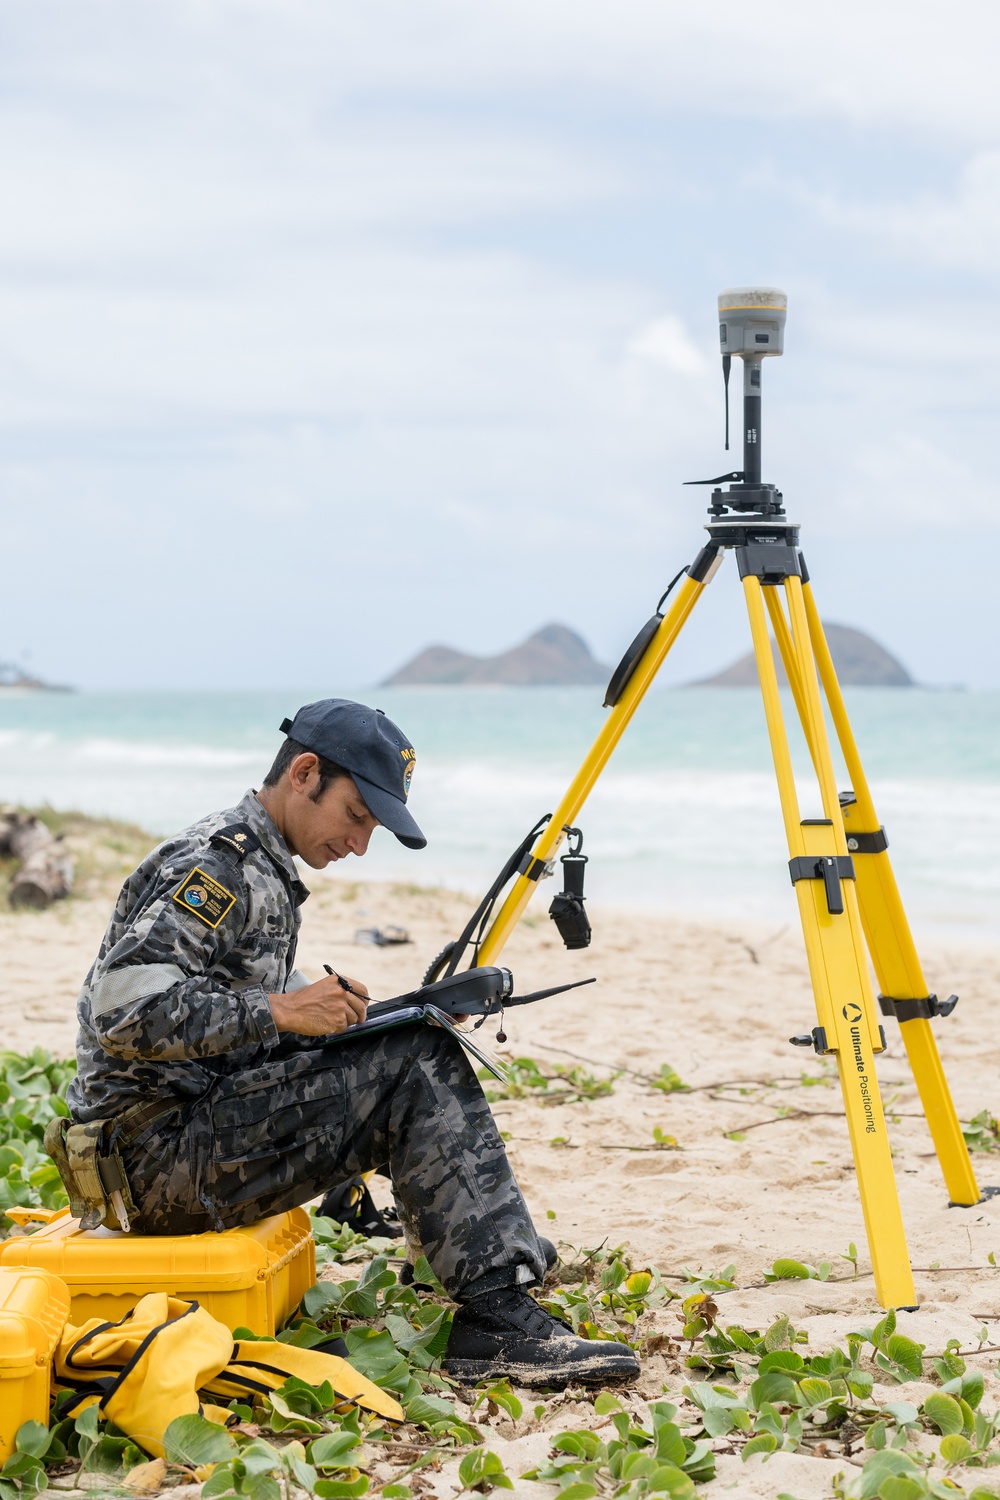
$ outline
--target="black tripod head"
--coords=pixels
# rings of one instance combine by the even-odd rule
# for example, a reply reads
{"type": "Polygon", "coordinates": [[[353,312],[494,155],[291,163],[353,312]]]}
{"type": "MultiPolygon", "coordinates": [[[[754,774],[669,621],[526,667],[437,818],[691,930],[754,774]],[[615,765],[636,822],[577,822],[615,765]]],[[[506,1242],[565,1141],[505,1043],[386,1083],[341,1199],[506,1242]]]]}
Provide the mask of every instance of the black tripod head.
{"type": "Polygon", "coordinates": [[[743,287],[726,290],[718,296],[718,308],[723,372],[726,395],[726,449],[729,445],[729,412],[728,389],[732,356],[743,359],[743,445],[744,459],[743,468],[708,480],[689,483],[718,485],[731,480],[728,490],[714,489],[708,512],[716,518],[729,511],[767,516],[783,515],[781,494],[774,485],[761,483],[761,378],[763,359],[782,354],[787,305],[787,295],[778,289],[743,287]]]}

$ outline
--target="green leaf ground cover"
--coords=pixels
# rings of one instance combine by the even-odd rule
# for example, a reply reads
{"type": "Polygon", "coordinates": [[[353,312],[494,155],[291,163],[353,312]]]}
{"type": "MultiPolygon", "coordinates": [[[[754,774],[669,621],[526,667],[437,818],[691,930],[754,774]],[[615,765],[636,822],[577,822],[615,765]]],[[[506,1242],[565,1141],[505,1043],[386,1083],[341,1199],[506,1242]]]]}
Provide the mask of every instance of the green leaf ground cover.
{"type": "MultiPolygon", "coordinates": [[[[1000,1495],[1000,1415],[984,1410],[985,1376],[958,1354],[957,1340],[936,1356],[898,1330],[893,1313],[848,1335],[842,1345],[811,1352],[805,1334],[781,1315],[760,1331],[721,1321],[716,1299],[739,1284],[735,1266],[705,1273],[683,1267],[669,1275],[633,1263],[625,1246],[571,1250],[538,1298],[584,1337],[627,1341],[643,1354],[666,1353],[673,1374],[658,1399],[641,1400],[633,1393],[569,1393],[576,1426],[557,1426],[568,1399],[558,1393],[522,1395],[500,1380],[471,1392],[458,1389],[440,1368],[454,1310],[442,1291],[403,1286],[398,1243],[364,1237],[329,1219],[313,1218],[318,1260],[356,1271],[344,1280],[320,1280],[279,1338],[308,1347],[337,1334],[345,1338],[352,1361],[405,1406],[404,1427],[336,1413],[334,1392],[293,1379],[252,1405],[232,1404],[232,1431],[193,1416],[171,1426],[164,1482],[197,1479],[206,1497],[247,1495],[256,1500],[288,1500],[294,1491],[342,1500],[378,1492],[388,1500],[413,1500],[428,1488],[425,1472],[447,1466],[452,1491],[489,1494],[525,1477],[490,1448],[499,1422],[507,1439],[541,1427],[551,1433],[550,1456],[530,1473],[540,1500],[673,1496],[692,1500],[712,1477],[719,1455],[759,1465],[780,1451],[844,1460],[829,1494],[839,1500],[916,1500],[1000,1495]]],[[[0,1053],[0,1194],[0,1205],[58,1207],[66,1200],[40,1142],[48,1120],[65,1112],[65,1090],[75,1070],[38,1049],[29,1057],[0,1053]]],[[[0,1500],[40,1493],[53,1477],[64,1487],[82,1469],[89,1488],[122,1493],[127,1475],[157,1469],[126,1435],[99,1420],[94,1407],[71,1419],[61,1403],[50,1430],[29,1422],[18,1433],[17,1449],[0,1469],[0,1500]]],[[[830,1268],[779,1257],[766,1277],[779,1295],[781,1283],[826,1278],[830,1268]]],[[[434,1287],[431,1267],[418,1262],[416,1281],[434,1287]]]]}
{"type": "Polygon", "coordinates": [[[65,1092],[76,1071],[75,1062],[58,1062],[43,1048],[37,1048],[27,1057],[10,1051],[0,1051],[0,1236],[8,1234],[14,1226],[5,1211],[11,1207],[61,1208],[68,1203],[58,1172],[42,1145],[45,1129],[51,1118],[68,1115],[65,1092]]]}
{"type": "Polygon", "coordinates": [[[488,1101],[530,1098],[541,1104],[563,1104],[601,1097],[614,1093],[615,1072],[608,1078],[601,1078],[579,1065],[571,1067],[555,1063],[548,1069],[531,1057],[517,1057],[507,1065],[508,1078],[506,1083],[498,1083],[492,1073],[484,1068],[477,1074],[487,1085],[485,1091],[488,1101]]]}
{"type": "MultiPolygon", "coordinates": [[[[290,1378],[280,1390],[231,1407],[231,1431],[198,1417],[180,1418],[168,1430],[163,1481],[201,1480],[203,1496],[285,1500],[299,1492],[341,1500],[378,1492],[388,1500],[412,1500],[427,1489],[425,1473],[451,1463],[452,1490],[486,1495],[525,1479],[538,1487],[539,1500],[654,1500],[658,1495],[693,1500],[713,1477],[721,1453],[759,1464],[781,1451],[846,1460],[829,1493],[841,1500],[916,1500],[1000,1495],[999,1414],[983,1411],[984,1377],[952,1348],[936,1356],[898,1331],[893,1313],[848,1335],[843,1345],[813,1353],[803,1333],[781,1314],[762,1330],[720,1324],[714,1298],[733,1278],[686,1273],[683,1299],[652,1269],[634,1270],[623,1247],[579,1253],[541,1296],[546,1302],[581,1309],[576,1326],[596,1337],[624,1338],[646,1352],[670,1342],[679,1378],[661,1400],[642,1401],[632,1392],[573,1393],[571,1408],[583,1425],[552,1429],[549,1457],[527,1473],[509,1469],[490,1445],[499,1415],[507,1437],[547,1424],[567,1404],[565,1395],[532,1393],[527,1404],[506,1380],[462,1391],[440,1369],[453,1309],[444,1294],[402,1285],[389,1256],[375,1253],[346,1280],[318,1282],[280,1338],[305,1343],[341,1334],[356,1365],[403,1404],[407,1421],[401,1429],[358,1412],[337,1413],[334,1390],[290,1378]],[[934,1388],[920,1400],[905,1397],[917,1380],[934,1388]],[[875,1399],[875,1385],[898,1387],[898,1397],[875,1399]],[[677,1325],[672,1339],[659,1331],[666,1313],[677,1325]]],[[[45,1489],[49,1475],[84,1470],[80,1484],[118,1489],[147,1457],[91,1407],[74,1419],[61,1415],[61,1402],[51,1432],[32,1422],[20,1429],[17,1451],[0,1471],[0,1500],[17,1500],[45,1489]]],[[[359,1254],[358,1236],[344,1237],[335,1223],[317,1221],[328,1247],[339,1241],[345,1258],[359,1254]]]]}

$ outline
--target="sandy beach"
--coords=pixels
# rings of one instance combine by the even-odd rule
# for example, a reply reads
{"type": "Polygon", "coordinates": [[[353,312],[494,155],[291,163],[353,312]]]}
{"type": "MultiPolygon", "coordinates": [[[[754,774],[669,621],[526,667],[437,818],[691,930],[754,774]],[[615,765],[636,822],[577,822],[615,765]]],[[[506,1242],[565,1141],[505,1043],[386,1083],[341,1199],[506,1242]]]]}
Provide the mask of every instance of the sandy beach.
{"type": "MultiPolygon", "coordinates": [[[[508,1015],[506,1055],[533,1058],[546,1073],[560,1065],[613,1081],[613,1093],[562,1104],[545,1094],[494,1104],[511,1158],[537,1223],[572,1258],[573,1250],[625,1243],[636,1267],[653,1265],[679,1289],[682,1266],[706,1273],[734,1265],[738,1290],[719,1295],[720,1321],[763,1329],[781,1312],[809,1334],[809,1349],[823,1349],[878,1314],[836,1074],[828,1061],[789,1046],[787,1038],[816,1024],[799,930],[789,925],[723,927],[594,907],[594,940],[589,950],[567,954],[547,916],[545,889],[503,955],[522,990],[595,975],[597,985],[508,1015]],[[778,1256],[833,1264],[829,1280],[764,1283],[764,1273],[778,1256]],[[661,1093],[650,1082],[667,1063],[690,1090],[661,1093]],[[844,1253],[853,1240],[860,1254],[857,1280],[844,1253]]],[[[991,1330],[987,1352],[970,1360],[987,1375],[986,1411],[1000,1398],[993,1330],[999,1344],[1000,1274],[987,1260],[1000,1247],[1000,1199],[951,1210],[896,1026],[879,1067],[920,1305],[919,1312],[900,1315],[900,1329],[936,1352],[953,1336],[972,1348],[983,1325],[991,1330]]],[[[417,887],[358,884],[341,871],[313,878],[298,961],[306,973],[319,974],[324,962],[365,981],[376,999],[411,989],[442,944],[458,932],[472,909],[467,898],[417,887]],[[384,950],[354,942],[357,928],[405,925],[413,942],[384,950]]],[[[47,913],[0,914],[0,939],[5,957],[0,1009],[4,1044],[23,1052],[38,1044],[64,1056],[73,1048],[75,994],[102,935],[119,873],[132,862],[127,848],[91,870],[76,898],[47,913]]],[[[961,1119],[996,1108],[1000,1047],[1000,949],[956,942],[923,950],[930,988],[962,996],[954,1017],[934,1025],[961,1119]]],[[[844,1462],[787,1454],[747,1464],[723,1453],[709,1496],[737,1484],[740,1495],[823,1496],[844,1462]]],[[[501,1413],[495,1443],[514,1476],[544,1457],[550,1431],[594,1419],[591,1407],[569,1412],[564,1401],[557,1417],[519,1423],[516,1436],[501,1413]]],[[[647,1358],[638,1395],[651,1400],[691,1379],[676,1343],[647,1358]]],[[[1000,1183],[1000,1156],[975,1155],[980,1184],[1000,1183]]],[[[654,1313],[655,1329],[677,1338],[679,1302],[654,1313]]],[[[931,1387],[919,1384],[884,1390],[883,1399],[920,1400],[931,1387]]],[[[491,1047],[495,1025],[482,1032],[491,1047]]],[[[518,1492],[543,1493],[527,1483],[518,1492]]]]}

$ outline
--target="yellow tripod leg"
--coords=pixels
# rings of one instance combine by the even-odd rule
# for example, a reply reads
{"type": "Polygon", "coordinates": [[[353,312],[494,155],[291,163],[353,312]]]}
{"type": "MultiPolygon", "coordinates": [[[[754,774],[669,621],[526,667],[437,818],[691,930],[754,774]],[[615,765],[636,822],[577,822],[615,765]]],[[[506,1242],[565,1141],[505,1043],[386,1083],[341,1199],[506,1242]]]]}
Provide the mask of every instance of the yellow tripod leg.
{"type": "MultiPolygon", "coordinates": [[[[805,733],[808,717],[790,630],[777,588],[769,587],[763,590],[764,597],[775,638],[800,720],[805,733]]],[[[808,743],[815,767],[816,760],[813,745],[808,743]]]]}
{"type": "Polygon", "coordinates": [[[814,822],[801,819],[760,581],[752,575],[742,579],[786,833],[806,949],[819,1024],[818,1045],[836,1057],[878,1300],[882,1306],[914,1306],[916,1298],[873,1056],[881,1047],[853,881],[842,878],[836,862],[847,853],[799,578],[784,580],[790,623],[790,645],[794,657],[804,729],[813,754],[826,818],[814,822]],[[825,870],[834,872],[826,879],[816,876],[825,870]]]}
{"type": "MultiPolygon", "coordinates": [[[[927,1000],[929,992],[887,851],[883,848],[853,851],[861,919],[881,993],[899,1002],[927,1000]]],[[[956,1204],[971,1205],[980,1201],[981,1195],[939,1055],[930,1019],[920,1015],[900,1021],[901,1034],[950,1198],[956,1204]]],[[[842,808],[847,837],[854,843],[882,844],[881,830],[811,588],[807,583],[802,591],[813,651],[856,800],[842,808]]]]}
{"type": "MultiPolygon", "coordinates": [[[[551,819],[536,841],[528,869],[532,873],[554,858],[566,835],[566,828],[573,825],[586,799],[609,759],[704,589],[716,570],[714,562],[700,577],[685,577],[673,602],[642,655],[619,700],[609,712],[608,717],[551,819]]],[[[481,943],[476,962],[477,966],[494,965],[537,887],[537,878],[523,873],[517,878],[481,943]]]]}
{"type": "MultiPolygon", "coordinates": [[[[814,655],[856,798],[841,809],[855,866],[858,900],[863,930],[882,993],[896,1001],[913,1002],[915,1008],[930,998],[890,861],[884,847],[867,851],[856,846],[881,842],[883,838],[811,588],[807,583],[802,590],[814,655]]],[[[929,1017],[918,1015],[900,1020],[901,1032],[951,1202],[967,1206],[980,1202],[980,1192],[938,1052],[929,1017]]],[[[767,589],[765,597],[775,637],[800,717],[805,721],[805,708],[789,628],[775,589],[767,589]]],[[[815,764],[816,750],[810,741],[809,747],[815,764]]]]}

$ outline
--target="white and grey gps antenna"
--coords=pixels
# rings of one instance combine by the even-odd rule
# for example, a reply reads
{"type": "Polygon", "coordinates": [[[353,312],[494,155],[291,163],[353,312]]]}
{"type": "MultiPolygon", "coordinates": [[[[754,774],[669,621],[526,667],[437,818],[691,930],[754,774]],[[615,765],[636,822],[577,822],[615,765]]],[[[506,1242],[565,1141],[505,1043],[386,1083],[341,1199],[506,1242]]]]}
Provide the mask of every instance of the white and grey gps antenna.
{"type": "Polygon", "coordinates": [[[729,380],[732,356],[740,357],[744,363],[743,396],[743,468],[706,480],[685,482],[697,485],[730,483],[729,490],[713,489],[709,512],[719,516],[727,509],[740,512],[759,512],[765,516],[782,514],[781,495],[775,486],[761,482],[761,371],[764,357],[783,354],[783,340],[787,309],[787,294],[774,288],[743,287],[725,290],[717,296],[726,405],[726,448],[729,449],[729,380]]]}
{"type": "Polygon", "coordinates": [[[783,338],[787,309],[787,297],[784,292],[771,288],[742,287],[727,290],[718,295],[720,340],[726,396],[726,448],[729,448],[729,411],[728,390],[731,359],[734,355],[744,360],[744,457],[743,482],[748,485],[759,485],[761,478],[760,440],[761,400],[761,363],[764,357],[783,354],[783,338]]]}

